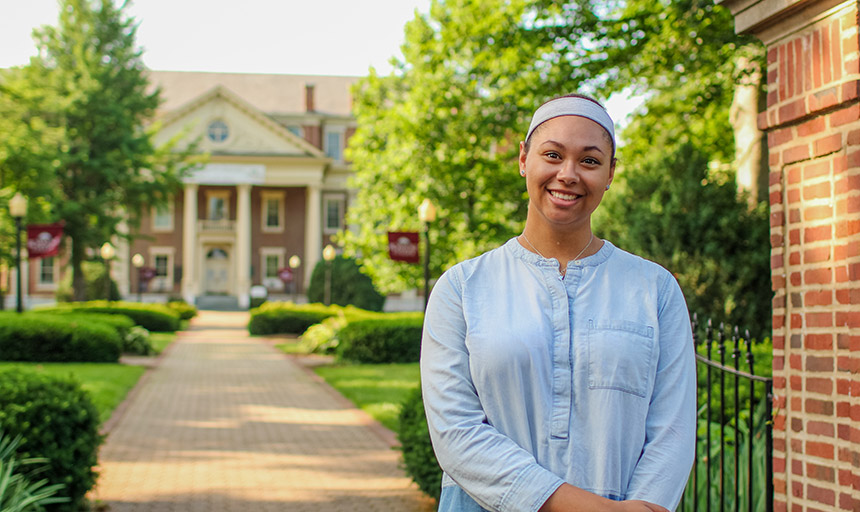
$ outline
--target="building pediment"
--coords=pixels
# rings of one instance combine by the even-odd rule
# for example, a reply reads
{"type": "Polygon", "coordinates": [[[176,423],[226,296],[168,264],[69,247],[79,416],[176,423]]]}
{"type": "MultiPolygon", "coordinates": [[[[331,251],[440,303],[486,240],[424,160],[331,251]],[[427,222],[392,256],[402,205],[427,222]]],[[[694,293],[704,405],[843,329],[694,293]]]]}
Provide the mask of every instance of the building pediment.
{"type": "Polygon", "coordinates": [[[326,158],[320,150],[252,106],[222,86],[216,86],[205,94],[166,114],[161,120],[161,125],[155,140],[160,145],[178,136],[184,146],[197,140],[198,151],[214,155],[262,156],[326,158]]]}

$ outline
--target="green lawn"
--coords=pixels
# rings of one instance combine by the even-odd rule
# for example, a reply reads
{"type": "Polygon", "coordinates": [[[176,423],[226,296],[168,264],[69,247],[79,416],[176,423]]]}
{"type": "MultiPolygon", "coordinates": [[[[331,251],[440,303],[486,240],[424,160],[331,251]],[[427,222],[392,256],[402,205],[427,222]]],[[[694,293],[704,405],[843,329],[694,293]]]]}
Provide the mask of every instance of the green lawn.
{"type": "Polygon", "coordinates": [[[419,386],[419,363],[406,363],[408,364],[348,365],[340,365],[322,366],[315,368],[315,372],[347,398],[388,428],[396,432],[398,428],[398,415],[403,401],[410,391],[419,386]]]}
{"type": "Polygon", "coordinates": [[[150,332],[150,339],[153,347],[156,353],[159,354],[176,338],[176,333],[168,332],[150,332]]]}
{"type": "Polygon", "coordinates": [[[35,371],[57,376],[73,376],[90,395],[99,413],[100,422],[104,423],[110,416],[112,412],[122,401],[144,372],[145,368],[141,366],[105,363],[36,363],[14,362],[0,362],[0,371],[15,368],[35,371]]]}

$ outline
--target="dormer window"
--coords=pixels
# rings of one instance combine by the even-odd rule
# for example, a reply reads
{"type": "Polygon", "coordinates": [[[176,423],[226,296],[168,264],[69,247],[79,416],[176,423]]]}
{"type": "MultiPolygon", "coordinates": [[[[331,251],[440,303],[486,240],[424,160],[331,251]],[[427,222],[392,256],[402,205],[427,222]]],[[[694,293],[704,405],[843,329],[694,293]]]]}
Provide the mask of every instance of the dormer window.
{"type": "Polygon", "coordinates": [[[207,130],[207,136],[212,142],[219,143],[223,142],[229,137],[229,129],[226,123],[219,119],[220,120],[215,120],[209,123],[207,130]]]}

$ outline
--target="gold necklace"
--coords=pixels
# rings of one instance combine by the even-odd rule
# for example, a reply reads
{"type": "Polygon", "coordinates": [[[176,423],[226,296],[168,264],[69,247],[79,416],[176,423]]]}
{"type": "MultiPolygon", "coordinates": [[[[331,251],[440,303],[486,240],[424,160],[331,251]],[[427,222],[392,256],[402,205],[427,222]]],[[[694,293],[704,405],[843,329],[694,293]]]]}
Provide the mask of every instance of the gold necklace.
{"type": "MultiPolygon", "coordinates": [[[[588,249],[593,241],[594,237],[593,233],[592,233],[588,243],[571,261],[575,261],[579,259],[582,254],[588,249]]],[[[549,259],[544,256],[530,241],[525,233],[523,231],[522,235],[525,240],[532,249],[544,259],[549,259]]],[[[563,277],[566,272],[566,267],[564,270],[560,269],[559,272],[563,277]]]]}

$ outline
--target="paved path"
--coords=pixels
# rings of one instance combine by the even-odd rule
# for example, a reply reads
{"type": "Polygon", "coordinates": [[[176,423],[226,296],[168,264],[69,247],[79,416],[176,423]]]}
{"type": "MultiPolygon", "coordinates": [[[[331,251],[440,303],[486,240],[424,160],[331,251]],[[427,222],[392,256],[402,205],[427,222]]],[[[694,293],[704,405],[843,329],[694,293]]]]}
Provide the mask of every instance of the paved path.
{"type": "Polygon", "coordinates": [[[126,403],[119,409],[100,453],[100,476],[91,497],[106,504],[111,512],[151,512],[378,511],[426,512],[433,509],[399,467],[399,455],[373,428],[381,428],[359,410],[343,405],[345,401],[263,340],[247,337],[247,313],[202,312],[166,351],[155,368],[145,375],[126,403]]]}

